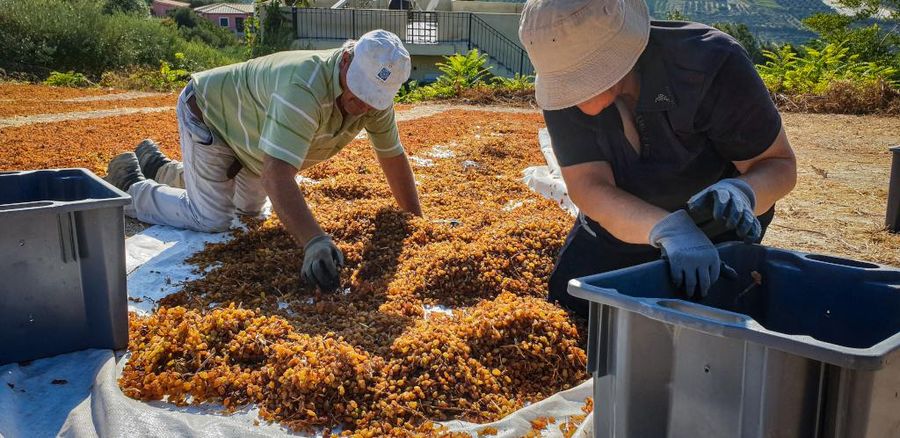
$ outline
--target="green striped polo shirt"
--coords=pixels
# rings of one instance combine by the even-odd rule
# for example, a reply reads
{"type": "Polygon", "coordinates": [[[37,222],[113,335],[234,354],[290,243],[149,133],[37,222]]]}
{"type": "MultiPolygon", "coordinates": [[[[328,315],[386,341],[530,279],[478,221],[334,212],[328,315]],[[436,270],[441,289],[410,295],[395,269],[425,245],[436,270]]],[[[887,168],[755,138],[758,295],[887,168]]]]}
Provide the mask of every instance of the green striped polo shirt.
{"type": "Polygon", "coordinates": [[[400,141],[393,108],[380,111],[372,110],[362,116],[343,116],[335,103],[342,90],[339,80],[341,49],[322,51],[287,51],[205,71],[192,75],[197,103],[203,114],[204,121],[217,136],[233,149],[239,161],[250,171],[257,175],[261,175],[263,159],[267,155],[283,160],[301,170],[328,159],[342,149],[365,128],[377,155],[383,157],[397,156],[404,151],[400,141]]]}

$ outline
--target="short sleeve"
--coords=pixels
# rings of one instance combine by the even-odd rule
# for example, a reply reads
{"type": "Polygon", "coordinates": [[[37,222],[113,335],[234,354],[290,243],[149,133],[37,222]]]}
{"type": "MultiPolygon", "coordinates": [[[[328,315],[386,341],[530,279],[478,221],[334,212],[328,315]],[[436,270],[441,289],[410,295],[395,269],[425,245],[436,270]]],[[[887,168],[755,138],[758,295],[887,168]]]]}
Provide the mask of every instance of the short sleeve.
{"type": "Polygon", "coordinates": [[[373,148],[377,156],[386,158],[396,156],[403,153],[404,149],[400,141],[399,134],[395,118],[395,114],[392,107],[382,111],[377,112],[366,122],[365,127],[371,142],[373,148]]]}
{"type": "Polygon", "coordinates": [[[771,146],[781,129],[782,121],[769,93],[746,53],[741,49],[731,53],[725,60],[715,75],[700,104],[700,110],[706,120],[704,124],[714,147],[721,156],[729,161],[744,161],[758,156],[771,146]]]}
{"type": "Polygon", "coordinates": [[[609,158],[598,143],[599,137],[597,130],[599,121],[583,113],[576,107],[572,107],[560,110],[544,111],[544,117],[551,139],[553,151],[560,166],[565,167],[588,162],[603,161],[609,161],[609,158]]]}
{"type": "Polygon", "coordinates": [[[260,135],[259,148],[268,155],[286,162],[300,169],[309,150],[312,139],[319,125],[319,111],[320,107],[313,94],[308,90],[296,85],[276,90],[271,96],[264,123],[260,135]]]}

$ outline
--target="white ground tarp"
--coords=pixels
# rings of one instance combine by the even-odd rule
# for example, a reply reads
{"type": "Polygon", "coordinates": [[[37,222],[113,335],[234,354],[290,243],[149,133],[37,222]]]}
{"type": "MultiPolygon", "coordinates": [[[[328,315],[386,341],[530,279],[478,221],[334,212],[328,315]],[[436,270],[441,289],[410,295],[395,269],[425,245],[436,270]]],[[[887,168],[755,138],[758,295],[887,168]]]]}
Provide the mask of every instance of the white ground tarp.
{"type": "MultiPolygon", "coordinates": [[[[70,437],[228,437],[282,436],[291,434],[276,424],[253,424],[258,418],[256,409],[251,406],[229,415],[221,415],[221,406],[178,407],[162,402],[145,403],[127,398],[118,388],[117,379],[128,355],[108,350],[86,350],[31,362],[27,365],[11,364],[0,366],[0,437],[50,437],[55,435],[70,437]]],[[[182,282],[195,276],[184,259],[202,248],[205,243],[227,239],[225,234],[206,234],[155,226],[126,240],[129,297],[137,301],[130,304],[131,310],[143,313],[152,311],[156,300],[179,289],[182,282]]],[[[580,415],[585,398],[591,396],[591,381],[587,382],[524,408],[498,422],[487,425],[476,425],[457,421],[445,423],[452,430],[476,432],[490,425],[499,431],[498,437],[519,437],[531,429],[530,419],[553,416],[558,422],[547,427],[543,436],[561,436],[558,425],[573,415],[580,415]]],[[[547,197],[549,193],[562,194],[561,200],[566,201],[564,185],[560,190],[558,172],[554,178],[551,167],[543,166],[545,171],[531,171],[530,186],[547,197]]],[[[575,436],[587,436],[592,423],[589,415],[575,436]]]]}
{"type": "Polygon", "coordinates": [[[539,132],[539,138],[541,150],[545,158],[547,165],[529,167],[523,171],[525,184],[537,193],[550,200],[557,202],[559,206],[573,216],[577,215],[578,209],[570,199],[568,195],[566,186],[562,178],[559,165],[552,150],[551,142],[549,134],[546,128],[542,128],[539,132]]]}

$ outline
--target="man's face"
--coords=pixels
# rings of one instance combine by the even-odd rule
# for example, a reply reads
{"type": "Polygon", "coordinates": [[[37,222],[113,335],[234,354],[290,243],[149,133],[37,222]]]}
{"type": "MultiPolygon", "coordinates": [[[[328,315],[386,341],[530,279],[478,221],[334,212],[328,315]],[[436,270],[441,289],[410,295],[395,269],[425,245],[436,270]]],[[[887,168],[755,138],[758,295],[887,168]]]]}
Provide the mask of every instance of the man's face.
{"type": "Polygon", "coordinates": [[[346,81],[347,72],[350,65],[351,59],[349,53],[344,53],[340,65],[340,84],[343,90],[342,94],[337,98],[337,105],[344,115],[360,116],[373,109],[373,108],[358,98],[348,89],[346,81]]]}
{"type": "Polygon", "coordinates": [[[622,80],[611,88],[577,105],[578,108],[585,114],[591,116],[597,115],[614,102],[615,100],[621,92],[622,86],[622,80]]]}

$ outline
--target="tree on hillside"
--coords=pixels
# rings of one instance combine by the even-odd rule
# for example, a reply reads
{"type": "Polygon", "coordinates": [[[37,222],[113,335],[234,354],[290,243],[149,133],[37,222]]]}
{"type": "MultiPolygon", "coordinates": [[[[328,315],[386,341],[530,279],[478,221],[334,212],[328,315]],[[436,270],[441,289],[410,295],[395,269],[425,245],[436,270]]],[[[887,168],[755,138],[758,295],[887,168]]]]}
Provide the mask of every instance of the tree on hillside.
{"type": "Polygon", "coordinates": [[[245,21],[245,35],[247,43],[253,57],[260,56],[282,50],[287,50],[294,38],[292,24],[289,19],[282,13],[281,8],[283,4],[293,4],[298,7],[308,7],[313,2],[303,0],[295,2],[291,0],[256,0],[255,13],[251,19],[245,21]]]}
{"type": "Polygon", "coordinates": [[[887,18],[895,23],[900,22],[900,0],[837,0],[837,4],[846,8],[854,12],[857,19],[863,19],[875,17],[887,18]]]}
{"type": "Polygon", "coordinates": [[[666,13],[665,19],[671,21],[689,21],[688,16],[681,11],[677,10],[671,10],[666,13]]]}
{"type": "Polygon", "coordinates": [[[189,40],[198,40],[214,47],[221,48],[237,45],[239,42],[231,31],[216,24],[198,15],[192,10],[188,8],[175,8],[167,12],[167,16],[172,19],[177,26],[179,32],[184,39],[189,40]]]}
{"type": "Polygon", "coordinates": [[[197,27],[198,23],[202,18],[191,9],[179,7],[170,10],[166,12],[166,15],[171,18],[180,27],[185,27],[192,28],[197,27]]]}
{"type": "Polygon", "coordinates": [[[888,23],[893,29],[884,30],[879,24],[875,23],[868,25],[861,24],[862,19],[858,16],[850,16],[830,13],[828,14],[816,14],[803,20],[804,25],[817,33],[825,44],[830,43],[843,44],[851,53],[859,55],[860,60],[884,63],[897,63],[900,59],[900,35],[897,31],[897,23],[888,23]]]}
{"type": "Polygon", "coordinates": [[[105,14],[121,13],[144,16],[149,15],[149,7],[145,0],[106,0],[101,11],[105,14]]]}

